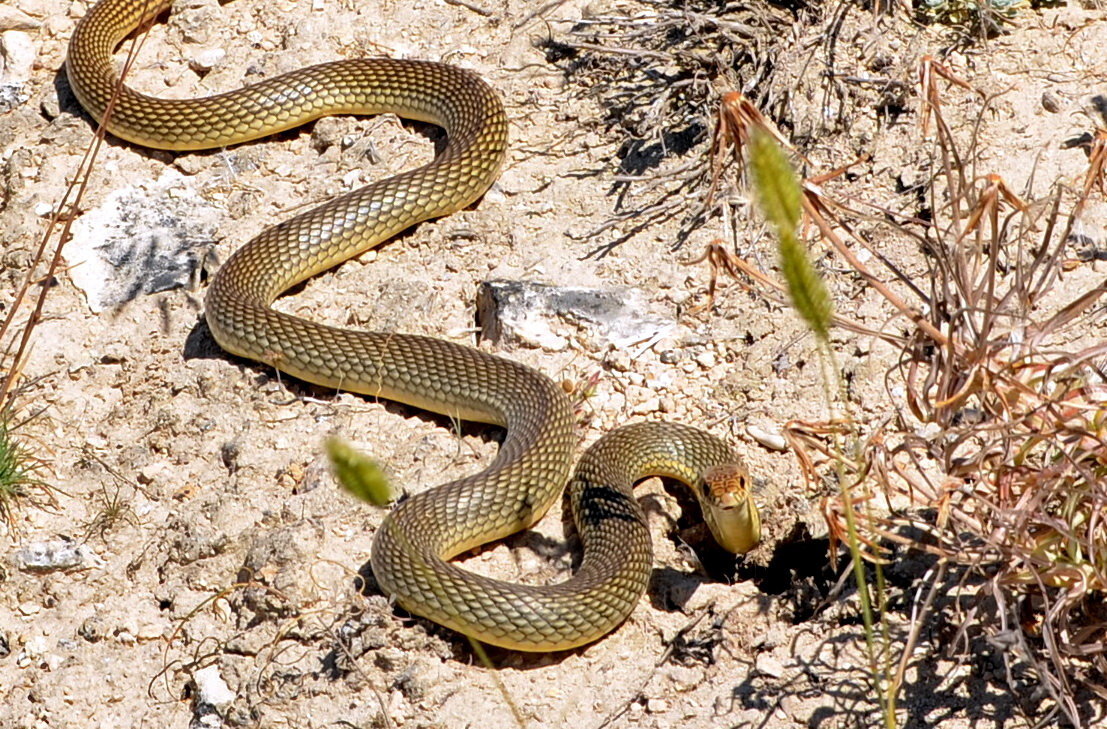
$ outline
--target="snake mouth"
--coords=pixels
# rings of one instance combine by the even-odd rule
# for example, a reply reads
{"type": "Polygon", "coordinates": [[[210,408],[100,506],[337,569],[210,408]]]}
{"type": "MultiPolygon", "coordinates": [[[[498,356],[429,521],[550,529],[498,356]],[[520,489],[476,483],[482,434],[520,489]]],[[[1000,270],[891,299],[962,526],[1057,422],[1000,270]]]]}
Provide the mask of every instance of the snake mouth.
{"type": "Polygon", "coordinates": [[[752,496],[748,472],[741,463],[728,463],[707,467],[702,474],[704,497],[702,501],[705,520],[715,539],[722,548],[734,554],[743,554],[753,549],[760,542],[761,528],[759,512],[752,496]]]}

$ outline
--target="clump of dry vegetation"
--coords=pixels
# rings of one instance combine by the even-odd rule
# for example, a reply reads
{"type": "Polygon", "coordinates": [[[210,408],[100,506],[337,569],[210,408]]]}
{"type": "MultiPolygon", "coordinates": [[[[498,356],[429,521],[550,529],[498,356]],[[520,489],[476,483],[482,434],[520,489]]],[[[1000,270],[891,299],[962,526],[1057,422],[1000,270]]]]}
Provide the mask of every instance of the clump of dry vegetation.
{"type": "Polygon", "coordinates": [[[711,144],[714,112],[723,94],[737,89],[773,117],[783,114],[787,93],[776,81],[774,61],[788,42],[798,14],[807,13],[801,2],[793,12],[770,3],[702,0],[675,3],[670,0],[644,0],[633,7],[599,11],[580,20],[566,37],[546,42],[547,58],[560,64],[584,95],[594,100],[603,115],[600,124],[623,140],[616,154],[619,163],[612,191],[618,202],[610,221],[580,237],[607,241],[593,252],[601,254],[665,220],[682,221],[674,246],[679,247],[692,230],[745,205],[745,201],[713,194],[711,144]]]}
{"type": "MultiPolygon", "coordinates": [[[[925,133],[934,130],[934,170],[927,186],[930,220],[888,223],[890,236],[913,238],[927,255],[928,277],[913,281],[884,258],[879,276],[867,268],[850,249],[872,245],[850,225],[861,213],[844,207],[808,183],[803,207],[816,235],[884,298],[908,325],[907,333],[870,332],[898,347],[901,359],[887,380],[896,412],[864,433],[853,420],[791,423],[787,431],[809,479],[853,484],[824,499],[824,510],[834,538],[863,543],[864,558],[878,565],[896,557],[889,545],[898,544],[937,555],[939,563],[919,590],[919,607],[896,664],[885,677],[890,706],[902,685],[923,623],[932,618],[939,590],[954,585],[964,600],[946,606],[961,619],[961,632],[983,631],[1002,647],[1005,661],[1029,663],[1056,711],[1078,727],[1089,714],[1087,695],[1107,696],[1107,403],[1107,346],[1093,333],[1103,326],[1096,304],[1107,291],[1104,282],[1057,306],[1048,297],[1065,270],[1080,263],[1067,255],[1074,230],[1092,195],[1104,195],[1107,131],[1098,129],[1088,137],[1089,166],[1082,186],[1073,190],[1058,182],[1046,199],[1026,201],[997,176],[974,174],[975,149],[960,143],[941,115],[939,80],[968,87],[932,58],[923,58],[919,75],[925,133]],[[888,274],[910,296],[902,297],[881,281],[888,274]]],[[[747,270],[751,267],[733,259],[728,269],[747,270]]]]}

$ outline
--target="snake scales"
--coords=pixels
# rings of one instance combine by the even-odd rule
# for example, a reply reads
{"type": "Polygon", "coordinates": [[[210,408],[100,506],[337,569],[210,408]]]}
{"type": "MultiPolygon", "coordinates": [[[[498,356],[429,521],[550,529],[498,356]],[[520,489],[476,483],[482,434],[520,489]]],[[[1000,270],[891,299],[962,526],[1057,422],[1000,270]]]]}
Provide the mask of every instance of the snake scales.
{"type": "Polygon", "coordinates": [[[217,342],[229,352],[271,365],[306,381],[403,402],[457,418],[501,425],[508,431],[496,459],[485,469],[401,501],[385,518],[376,535],[370,560],[380,588],[406,609],[485,642],[530,651],[567,649],[594,641],[625,620],[646,588],[651,564],[650,539],[643,511],[631,494],[634,483],[650,475],[672,476],[689,484],[703,504],[708,523],[723,546],[742,553],[757,544],[761,525],[736,456],[716,438],[684,425],[643,423],[618,429],[597,442],[579,462],[568,491],[585,554],[581,566],[567,582],[537,588],[478,576],[449,563],[451,557],[534,524],[547,511],[567,480],[575,442],[573,406],[558,385],[529,367],[463,346],[428,337],[342,330],[274,311],[270,304],[291,286],[375,246],[416,223],[459,210],[479,198],[496,178],[507,148],[507,119],[497,95],[474,73],[439,63],[384,59],[347,60],[305,68],[226,93],[181,101],[144,96],[121,84],[112,56],[120,41],[167,10],[171,0],[101,0],[78,22],[67,56],[67,77],[81,105],[112,134],[140,145],[171,150],[207,149],[248,141],[328,115],[393,113],[444,127],[450,141],[430,164],[373,183],[267,229],[235,253],[213,278],[206,300],[206,319],[217,342]]]}

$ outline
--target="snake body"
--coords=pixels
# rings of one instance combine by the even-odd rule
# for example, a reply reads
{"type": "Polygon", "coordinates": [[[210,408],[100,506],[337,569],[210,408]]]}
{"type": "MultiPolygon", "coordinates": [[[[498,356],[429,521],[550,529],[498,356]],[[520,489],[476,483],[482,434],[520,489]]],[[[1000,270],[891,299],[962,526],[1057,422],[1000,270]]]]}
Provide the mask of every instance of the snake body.
{"type": "Polygon", "coordinates": [[[533,525],[558,497],[568,476],[575,443],[573,408],[565,392],[549,378],[524,365],[446,341],[414,335],[352,331],[322,325],[274,310],[271,303],[291,286],[375,246],[420,221],[454,212],[477,200],[493,182],[506,155],[507,119],[497,95],[475,73],[439,63],[385,59],[348,60],[308,67],[229,92],[202,98],[171,101],[142,95],[121,84],[111,56],[124,38],[168,9],[170,0],[101,0],[78,24],[70,43],[66,72],[80,104],[113,135],[141,145],[170,150],[204,149],[240,143],[303,124],[324,115],[393,113],[444,127],[449,144],[432,162],[341,196],[268,229],[237,251],[214,275],[206,300],[206,320],[217,342],[229,352],[268,364],[308,382],[402,402],[456,418],[504,426],[507,433],[497,456],[485,470],[404,499],[385,518],[375,537],[371,561],[380,588],[406,609],[488,643],[521,650],[559,650],[586,644],[609,632],[629,615],[646,587],[652,558],[646,520],[630,489],[647,475],[667,475],[686,481],[700,497],[723,494],[723,507],[705,506],[709,522],[725,523],[721,540],[740,552],[753,547],[760,533],[757,511],[745,489],[744,471],[736,465],[737,480],[703,478],[714,466],[737,463],[737,457],[716,438],[684,425],[639,424],[614,431],[585,453],[569,489],[585,553],[582,565],[568,582],[536,588],[485,578],[448,563],[453,556],[533,525]]]}

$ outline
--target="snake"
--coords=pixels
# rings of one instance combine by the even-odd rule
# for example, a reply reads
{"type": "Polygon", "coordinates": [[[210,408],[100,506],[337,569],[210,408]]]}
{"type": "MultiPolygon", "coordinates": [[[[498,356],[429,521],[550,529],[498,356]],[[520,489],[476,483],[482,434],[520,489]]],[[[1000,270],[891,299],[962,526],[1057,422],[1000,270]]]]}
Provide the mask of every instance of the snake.
{"type": "Polygon", "coordinates": [[[216,342],[227,352],[268,365],[313,384],[403,403],[460,420],[492,424],[505,430],[497,455],[485,469],[404,498],[387,513],[374,535],[370,561],[380,591],[404,609],[485,643],[521,651],[559,651],[590,644],[624,623],[647,588],[653,559],[645,511],[632,494],[635,484],[652,475],[684,481],[699,498],[707,524],[722,547],[743,554],[759,543],[761,523],[745,466],[727,444],[702,430],[674,423],[644,422],[621,426],[601,438],[585,452],[569,478],[577,443],[575,406],[562,386],[529,366],[467,346],[421,335],[347,330],[320,324],[276,310],[271,304],[292,286],[372,248],[421,221],[447,215],[475,203],[496,180],[507,153],[508,118],[496,92],[474,72],[438,62],[384,58],[347,59],[303,68],[231,91],[200,98],[166,99],[143,95],[124,84],[113,55],[125,38],[153,23],[170,7],[170,0],[100,0],[77,23],[68,48],[65,71],[75,96],[94,121],[115,137],[144,147],[180,151],[226,147],[296,127],[326,115],[390,113],[443,127],[448,141],[431,162],[347,193],[268,228],[235,252],[213,275],[205,301],[205,320],[216,342]],[[548,585],[516,584],[476,574],[452,562],[454,557],[534,525],[566,489],[583,552],[579,566],[565,582],[548,585]]]}

